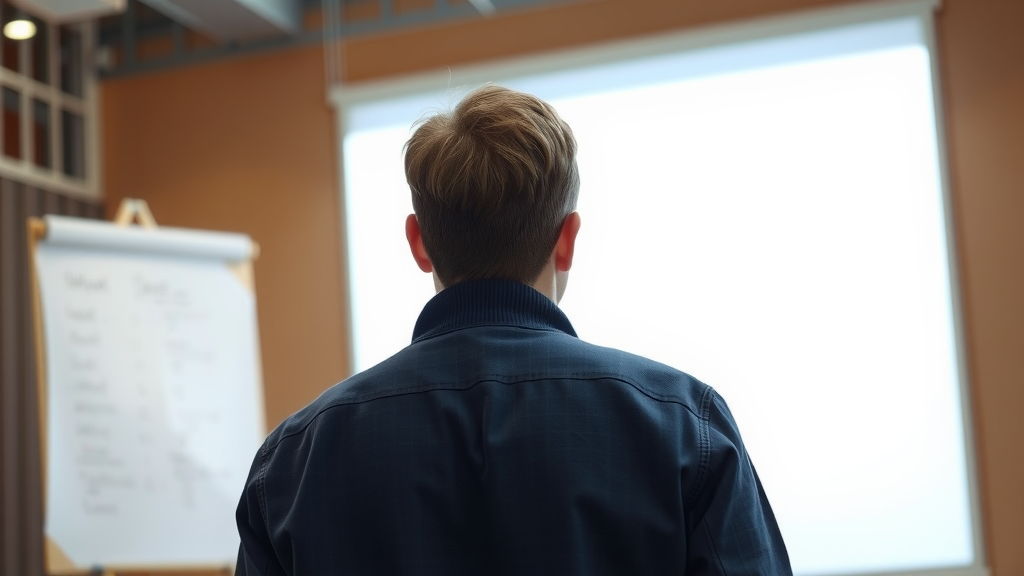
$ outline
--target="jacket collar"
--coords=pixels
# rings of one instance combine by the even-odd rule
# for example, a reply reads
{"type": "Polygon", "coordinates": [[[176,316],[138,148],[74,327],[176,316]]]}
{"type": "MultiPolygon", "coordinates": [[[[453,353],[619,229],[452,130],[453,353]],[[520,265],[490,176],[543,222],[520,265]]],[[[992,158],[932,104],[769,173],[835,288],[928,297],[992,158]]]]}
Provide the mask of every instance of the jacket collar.
{"type": "Polygon", "coordinates": [[[433,297],[425,306],[416,323],[413,335],[414,342],[463,328],[482,325],[505,325],[544,330],[557,330],[576,337],[576,333],[565,314],[547,297],[531,287],[516,281],[504,280],[473,280],[459,283],[446,288],[433,297]]]}

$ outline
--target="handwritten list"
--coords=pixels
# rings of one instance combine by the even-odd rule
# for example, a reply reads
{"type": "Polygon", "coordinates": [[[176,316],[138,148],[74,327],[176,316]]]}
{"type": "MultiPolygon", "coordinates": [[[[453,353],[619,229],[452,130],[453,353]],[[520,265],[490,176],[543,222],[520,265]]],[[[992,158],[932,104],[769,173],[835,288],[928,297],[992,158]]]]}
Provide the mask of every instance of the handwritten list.
{"type": "Polygon", "coordinates": [[[233,516],[251,461],[264,435],[254,297],[219,260],[41,245],[37,250],[47,356],[47,533],[78,566],[119,565],[232,564],[238,546],[233,516]]]}

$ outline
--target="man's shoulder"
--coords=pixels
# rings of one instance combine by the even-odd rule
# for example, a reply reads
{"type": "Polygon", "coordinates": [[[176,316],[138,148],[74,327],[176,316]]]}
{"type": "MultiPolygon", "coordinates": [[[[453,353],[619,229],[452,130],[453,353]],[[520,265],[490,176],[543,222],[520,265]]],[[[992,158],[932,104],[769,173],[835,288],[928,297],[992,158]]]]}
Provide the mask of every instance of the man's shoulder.
{"type": "Polygon", "coordinates": [[[679,405],[699,418],[704,417],[713,391],[708,385],[680,369],[627,351],[593,344],[562,332],[526,330],[512,326],[486,326],[467,329],[412,344],[380,363],[328,388],[314,401],[284,421],[267,440],[270,447],[284,437],[303,432],[319,418],[339,407],[357,405],[370,405],[379,400],[443,390],[455,391],[471,389],[484,382],[537,387],[552,382],[602,383],[587,389],[590,394],[616,390],[628,393],[639,402],[679,405]]]}
{"type": "Polygon", "coordinates": [[[679,368],[627,351],[578,340],[578,347],[586,353],[587,362],[575,368],[576,372],[585,377],[616,379],[656,401],[677,403],[689,406],[699,403],[713,389],[702,381],[679,368]]]}
{"type": "Polygon", "coordinates": [[[395,362],[393,357],[367,370],[357,373],[327,388],[314,400],[282,421],[267,437],[264,447],[271,450],[282,440],[290,436],[304,433],[321,416],[335,407],[370,402],[379,398],[393,395],[400,392],[384,384],[396,381],[387,377],[387,367],[395,362]]]}
{"type": "MultiPolygon", "coordinates": [[[[447,365],[454,360],[470,368],[460,377],[472,379],[486,374],[488,378],[497,378],[508,384],[527,381],[566,380],[615,382],[636,390],[656,401],[694,404],[711,389],[705,383],[678,368],[620,349],[602,346],[556,330],[536,330],[510,326],[484,326],[460,331],[408,347],[389,361],[412,368],[403,375],[409,378],[438,359],[447,365]]],[[[394,365],[379,365],[388,374],[394,365]]]]}

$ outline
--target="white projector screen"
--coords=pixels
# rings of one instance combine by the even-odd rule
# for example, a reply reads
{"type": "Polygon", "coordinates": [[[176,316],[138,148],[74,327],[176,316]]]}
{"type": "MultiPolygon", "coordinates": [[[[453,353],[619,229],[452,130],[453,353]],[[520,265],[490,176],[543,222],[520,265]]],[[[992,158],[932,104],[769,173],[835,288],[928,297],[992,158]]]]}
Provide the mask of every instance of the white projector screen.
{"type": "Polygon", "coordinates": [[[451,107],[468,90],[489,81],[536,94],[552,103],[575,131],[579,146],[581,230],[569,287],[561,305],[582,339],[648,356],[690,373],[721,391],[733,410],[776,513],[798,575],[901,573],[985,574],[978,532],[955,289],[933,83],[932,2],[902,2],[834,10],[644,42],[364,87],[337,89],[355,368],[363,370],[407,345],[419,310],[434,293],[431,278],[417,270],[404,239],[404,218],[412,209],[400,151],[418,117],[451,107]]]}

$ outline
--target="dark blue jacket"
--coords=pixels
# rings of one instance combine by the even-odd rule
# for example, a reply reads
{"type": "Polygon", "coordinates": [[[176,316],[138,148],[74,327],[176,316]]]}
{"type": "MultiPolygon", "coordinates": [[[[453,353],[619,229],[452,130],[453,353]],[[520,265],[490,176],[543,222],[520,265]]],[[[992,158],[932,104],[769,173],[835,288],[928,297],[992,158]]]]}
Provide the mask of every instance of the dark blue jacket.
{"type": "Polygon", "coordinates": [[[640,357],[582,342],[558,307],[534,289],[506,280],[461,283],[442,291],[427,304],[416,325],[413,343],[390,359],[335,386],[272,431],[256,456],[236,513],[241,542],[237,571],[247,575],[437,574],[442,575],[597,575],[601,574],[790,575],[788,555],[770,507],[727,406],[712,388],[679,371],[640,357]]]}

